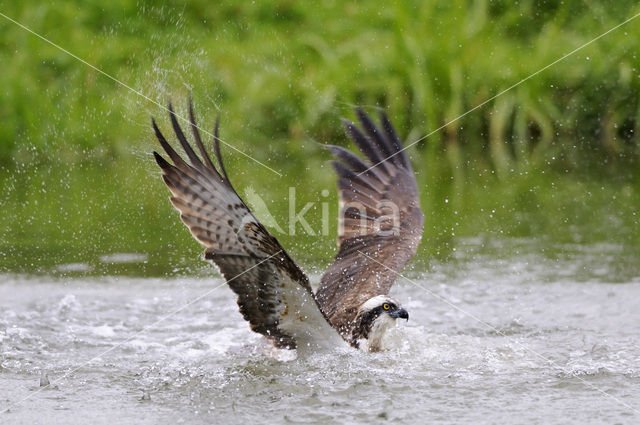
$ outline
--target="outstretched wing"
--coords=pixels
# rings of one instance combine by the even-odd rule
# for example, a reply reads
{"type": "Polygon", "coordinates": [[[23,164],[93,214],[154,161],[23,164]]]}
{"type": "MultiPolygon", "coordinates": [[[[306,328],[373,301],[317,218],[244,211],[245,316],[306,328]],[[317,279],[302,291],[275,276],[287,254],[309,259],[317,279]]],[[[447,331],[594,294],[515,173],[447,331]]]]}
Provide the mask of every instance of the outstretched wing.
{"type": "Polygon", "coordinates": [[[333,263],[321,278],[321,284],[316,294],[320,306],[332,325],[344,334],[355,316],[360,305],[370,298],[382,294],[387,294],[404,266],[415,254],[422,235],[423,215],[420,209],[416,181],[408,158],[403,150],[402,145],[386,115],[381,113],[381,129],[362,110],[357,109],[357,114],[363,130],[351,122],[344,120],[347,132],[368,160],[363,160],[348,150],[337,146],[328,146],[338,161],[334,161],[333,165],[338,177],[339,196],[341,204],[339,238],[339,250],[333,263]]]}
{"type": "Polygon", "coordinates": [[[204,147],[194,116],[192,104],[189,103],[190,126],[200,157],[196,154],[182,130],[170,105],[170,117],[174,132],[188,158],[188,163],[172,148],[153,120],[153,129],[162,147],[173,163],[169,162],[155,151],[154,156],[163,173],[163,178],[172,194],[170,199],[193,236],[205,247],[204,257],[216,264],[229,285],[238,297],[237,301],[243,317],[250,323],[251,329],[271,339],[279,348],[295,348],[302,343],[309,344],[319,338],[318,334],[328,329],[335,335],[319,308],[313,294],[307,277],[284,250],[276,239],[263,227],[232,187],[221,159],[217,121],[215,127],[214,148],[219,170],[213,164],[204,147]]]}

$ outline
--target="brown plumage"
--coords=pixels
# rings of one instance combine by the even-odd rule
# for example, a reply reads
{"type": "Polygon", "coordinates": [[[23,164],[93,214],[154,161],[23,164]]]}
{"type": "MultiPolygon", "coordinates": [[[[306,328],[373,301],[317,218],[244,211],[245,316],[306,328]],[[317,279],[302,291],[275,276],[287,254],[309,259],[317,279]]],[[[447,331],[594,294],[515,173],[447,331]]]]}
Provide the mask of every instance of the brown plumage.
{"type": "MultiPolygon", "coordinates": [[[[355,323],[362,327],[362,320],[356,320],[364,303],[374,297],[387,294],[396,277],[393,272],[366,258],[361,252],[376,259],[398,273],[414,254],[421,237],[423,216],[419,208],[416,184],[411,167],[399,140],[385,115],[381,115],[382,129],[377,128],[361,109],[357,111],[364,132],[349,122],[345,122],[348,133],[369,160],[364,161],[346,149],[335,146],[328,147],[340,161],[333,164],[339,177],[338,185],[343,206],[340,218],[339,251],[332,265],[323,276],[318,292],[314,296],[307,277],[284,250],[276,239],[259,222],[239,196],[229,181],[221,156],[217,121],[214,133],[214,150],[218,166],[214,165],[206,151],[195,121],[191,102],[189,108],[191,130],[199,155],[193,150],[169,105],[171,123],[175,134],[187,157],[188,163],[171,147],[153,120],[151,124],[160,143],[173,165],[155,151],[154,156],[163,173],[163,178],[172,194],[170,199],[193,236],[205,247],[205,259],[213,261],[237,296],[240,311],[253,330],[269,338],[279,348],[292,348],[329,346],[339,344],[338,332],[350,345],[358,346],[357,336],[367,338],[368,330],[354,329],[355,323]],[[367,168],[387,158],[385,162],[373,168],[367,168]],[[330,325],[339,332],[331,331],[330,325]]],[[[407,312],[398,308],[395,317],[408,318],[407,312]]],[[[372,325],[377,316],[367,312],[372,325]]]]}
{"type": "Polygon", "coordinates": [[[202,160],[195,153],[186,139],[170,104],[170,117],[175,134],[190,160],[189,164],[180,157],[166,140],[154,121],[152,122],[155,133],[161,145],[174,164],[168,162],[155,151],[154,156],[163,173],[163,178],[173,195],[170,200],[193,235],[205,248],[205,259],[213,261],[238,297],[238,304],[243,317],[250,323],[251,329],[266,336],[278,347],[296,348],[296,342],[292,334],[284,331],[279,326],[289,313],[286,300],[280,292],[285,284],[292,286],[297,296],[315,303],[308,279],[275,239],[258,221],[238,195],[228,179],[221,159],[217,124],[214,138],[215,152],[221,172],[215,167],[207,154],[198,131],[193,113],[190,118],[192,131],[202,160]]]}
{"type": "Polygon", "coordinates": [[[341,206],[340,217],[339,250],[333,263],[323,275],[316,296],[320,305],[331,324],[347,339],[352,333],[359,307],[367,300],[379,295],[387,295],[395,280],[406,264],[415,254],[422,235],[423,215],[420,209],[416,181],[408,159],[394,130],[385,114],[381,114],[382,128],[377,127],[362,110],[357,109],[357,115],[364,129],[364,133],[349,121],[344,121],[347,131],[367,158],[367,162],[360,159],[348,150],[335,146],[328,147],[340,161],[335,161],[333,165],[339,177],[338,184],[341,206]],[[375,167],[369,168],[386,158],[390,159],[375,167]],[[378,263],[366,257],[373,257],[378,263]]]}

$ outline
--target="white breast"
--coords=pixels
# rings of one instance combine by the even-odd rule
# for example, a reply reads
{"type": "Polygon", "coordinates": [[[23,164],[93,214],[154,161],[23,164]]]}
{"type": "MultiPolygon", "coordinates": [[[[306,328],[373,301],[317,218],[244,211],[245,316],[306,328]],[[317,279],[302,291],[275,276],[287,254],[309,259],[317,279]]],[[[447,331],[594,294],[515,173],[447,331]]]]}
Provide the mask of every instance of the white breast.
{"type": "Polygon", "coordinates": [[[288,334],[295,338],[298,348],[298,353],[313,352],[343,348],[348,349],[348,345],[333,327],[326,320],[319,309],[311,293],[289,278],[286,273],[281,273],[282,284],[278,289],[284,303],[283,307],[279,312],[279,328],[288,334]]]}
{"type": "Polygon", "coordinates": [[[395,319],[384,313],[377,318],[376,318],[370,331],[367,339],[361,339],[359,342],[359,348],[364,351],[369,352],[375,352],[383,350],[382,339],[386,332],[395,324],[395,319]]]}

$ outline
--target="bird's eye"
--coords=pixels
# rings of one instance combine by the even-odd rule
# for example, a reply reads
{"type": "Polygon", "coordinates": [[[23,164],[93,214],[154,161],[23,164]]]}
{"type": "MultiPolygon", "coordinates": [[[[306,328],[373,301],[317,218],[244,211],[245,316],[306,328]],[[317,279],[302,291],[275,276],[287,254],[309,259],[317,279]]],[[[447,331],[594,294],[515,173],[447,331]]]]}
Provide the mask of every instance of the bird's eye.
{"type": "Polygon", "coordinates": [[[383,304],[383,308],[384,310],[388,310],[390,309],[390,305],[388,303],[384,303],[386,304],[383,304]]]}

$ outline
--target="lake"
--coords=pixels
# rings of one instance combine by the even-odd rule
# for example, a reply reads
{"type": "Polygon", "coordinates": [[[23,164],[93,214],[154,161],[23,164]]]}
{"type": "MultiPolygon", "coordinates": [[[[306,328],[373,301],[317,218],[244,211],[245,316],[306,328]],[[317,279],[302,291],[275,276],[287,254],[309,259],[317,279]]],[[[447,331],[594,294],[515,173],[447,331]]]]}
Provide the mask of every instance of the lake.
{"type": "Polygon", "coordinates": [[[639,423],[640,414],[640,258],[616,244],[562,245],[527,239],[459,239],[452,258],[430,262],[426,270],[408,270],[391,292],[410,312],[410,320],[395,327],[386,341],[392,348],[384,353],[335,352],[297,358],[293,352],[274,352],[251,330],[238,313],[233,294],[212,268],[210,277],[131,278],[126,276],[66,277],[55,275],[0,275],[0,422],[33,424],[140,423],[384,423],[542,423],[546,424],[639,423]]]}

